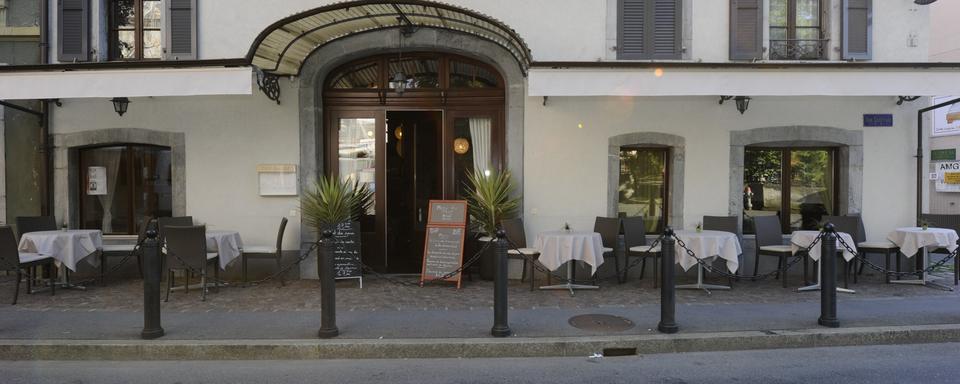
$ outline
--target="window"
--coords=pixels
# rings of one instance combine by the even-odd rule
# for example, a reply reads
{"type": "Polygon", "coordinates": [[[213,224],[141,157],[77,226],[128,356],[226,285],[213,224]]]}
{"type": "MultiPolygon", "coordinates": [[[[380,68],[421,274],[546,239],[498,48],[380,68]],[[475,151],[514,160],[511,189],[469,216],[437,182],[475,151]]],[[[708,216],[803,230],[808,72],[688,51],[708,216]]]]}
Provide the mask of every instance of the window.
{"type": "Polygon", "coordinates": [[[821,0],[770,0],[769,22],[770,26],[770,59],[779,60],[812,60],[825,58],[825,42],[821,30],[821,0]]]}
{"type": "Polygon", "coordinates": [[[777,215],[780,219],[783,231],[787,233],[797,230],[808,230],[817,229],[823,215],[837,215],[837,179],[836,148],[746,148],[744,158],[744,184],[743,188],[744,226],[745,233],[753,233],[752,217],[763,215],[777,215]]]}
{"type": "MultiPolygon", "coordinates": [[[[352,183],[357,182],[366,186],[371,192],[376,193],[375,173],[376,161],[376,141],[375,137],[376,127],[376,118],[341,118],[339,122],[338,138],[339,142],[338,154],[339,160],[339,176],[341,180],[352,183]]],[[[375,206],[371,205],[368,211],[370,215],[375,214],[375,206]]]]}
{"type": "Polygon", "coordinates": [[[620,171],[618,191],[618,211],[620,215],[629,217],[642,216],[648,233],[658,233],[662,231],[666,222],[668,197],[669,149],[665,147],[626,146],[620,148],[620,171]]]}
{"type": "Polygon", "coordinates": [[[682,20],[681,15],[682,9],[681,0],[619,0],[618,35],[618,41],[617,50],[619,59],[681,59],[681,32],[682,20]]]}
{"type": "Polygon", "coordinates": [[[85,229],[100,229],[106,234],[138,234],[141,219],[146,216],[155,217],[172,216],[172,186],[170,149],[165,147],[130,145],[117,145],[105,147],[86,148],[79,151],[79,160],[80,226],[85,229]]]}
{"type": "Polygon", "coordinates": [[[162,35],[161,29],[162,21],[162,2],[158,0],[111,0],[109,10],[110,14],[109,55],[111,60],[161,59],[163,53],[161,45],[162,35]]]}

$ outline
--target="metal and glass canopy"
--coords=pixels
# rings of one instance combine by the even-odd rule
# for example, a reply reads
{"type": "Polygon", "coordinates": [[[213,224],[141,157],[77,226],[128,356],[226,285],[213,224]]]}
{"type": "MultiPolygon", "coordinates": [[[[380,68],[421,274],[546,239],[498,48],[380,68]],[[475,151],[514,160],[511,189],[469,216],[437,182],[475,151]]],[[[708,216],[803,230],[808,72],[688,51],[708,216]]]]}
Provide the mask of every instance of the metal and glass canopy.
{"type": "Polygon", "coordinates": [[[269,26],[257,37],[247,57],[252,64],[265,72],[277,75],[296,75],[305,59],[316,49],[338,39],[359,33],[391,28],[429,28],[449,30],[474,36],[494,43],[509,51],[525,74],[532,60],[529,49],[516,32],[501,22],[488,16],[463,8],[438,2],[419,0],[360,0],[333,4],[290,16],[269,26]]]}

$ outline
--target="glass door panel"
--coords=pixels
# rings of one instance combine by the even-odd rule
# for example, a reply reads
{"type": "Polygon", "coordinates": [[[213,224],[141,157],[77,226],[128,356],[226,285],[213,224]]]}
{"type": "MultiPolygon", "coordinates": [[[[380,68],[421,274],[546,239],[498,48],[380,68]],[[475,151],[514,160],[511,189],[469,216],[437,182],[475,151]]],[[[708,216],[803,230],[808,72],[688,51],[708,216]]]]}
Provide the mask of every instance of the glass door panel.
{"type": "Polygon", "coordinates": [[[754,233],[752,218],[757,216],[780,215],[782,204],[783,187],[782,176],[782,150],[776,149],[746,149],[744,163],[744,181],[743,194],[744,220],[743,227],[744,233],[754,233]]]}
{"type": "Polygon", "coordinates": [[[648,233],[658,233],[662,231],[666,221],[667,209],[668,159],[669,150],[665,148],[631,147],[622,147],[620,151],[620,171],[618,193],[618,212],[622,215],[629,217],[642,216],[648,233]]]}
{"type": "MultiPolygon", "coordinates": [[[[340,181],[357,182],[365,186],[376,195],[376,118],[341,118],[338,124],[339,135],[338,140],[338,169],[340,181]]],[[[366,212],[370,215],[376,215],[376,206],[375,204],[366,212]]]]}
{"type": "Polygon", "coordinates": [[[834,169],[832,151],[826,150],[793,150],[789,152],[791,174],[790,185],[790,218],[789,229],[794,230],[816,230],[823,216],[835,214],[834,199],[834,169]]]}

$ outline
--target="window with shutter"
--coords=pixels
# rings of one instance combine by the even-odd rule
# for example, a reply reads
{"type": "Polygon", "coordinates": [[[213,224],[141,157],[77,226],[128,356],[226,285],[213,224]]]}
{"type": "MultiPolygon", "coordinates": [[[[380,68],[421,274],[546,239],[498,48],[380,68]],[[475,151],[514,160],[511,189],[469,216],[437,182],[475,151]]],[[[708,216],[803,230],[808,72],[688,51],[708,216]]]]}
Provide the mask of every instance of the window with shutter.
{"type": "Polygon", "coordinates": [[[163,8],[160,0],[111,0],[109,4],[109,56],[111,60],[127,60],[160,59],[162,52],[161,42],[162,38],[162,32],[163,8]]]}
{"type": "Polygon", "coordinates": [[[770,36],[770,59],[779,60],[813,60],[825,58],[825,49],[826,43],[821,28],[821,20],[822,0],[769,0],[770,7],[769,14],[770,36]]]}
{"type": "Polygon", "coordinates": [[[89,0],[59,0],[57,17],[58,21],[58,60],[64,62],[85,61],[89,60],[89,0]]]}
{"type": "Polygon", "coordinates": [[[872,0],[843,0],[843,58],[846,60],[870,60],[872,57],[872,0]]]}
{"type": "Polygon", "coordinates": [[[681,48],[682,4],[681,0],[619,0],[618,31],[618,59],[681,59],[681,48]]]}
{"type": "Polygon", "coordinates": [[[165,58],[175,60],[197,59],[196,44],[196,0],[167,0],[168,4],[168,14],[165,37],[166,38],[165,51],[165,58]]]}
{"type": "Polygon", "coordinates": [[[731,0],[730,5],[730,60],[745,60],[760,59],[762,56],[762,25],[763,7],[762,0],[731,0]]]}

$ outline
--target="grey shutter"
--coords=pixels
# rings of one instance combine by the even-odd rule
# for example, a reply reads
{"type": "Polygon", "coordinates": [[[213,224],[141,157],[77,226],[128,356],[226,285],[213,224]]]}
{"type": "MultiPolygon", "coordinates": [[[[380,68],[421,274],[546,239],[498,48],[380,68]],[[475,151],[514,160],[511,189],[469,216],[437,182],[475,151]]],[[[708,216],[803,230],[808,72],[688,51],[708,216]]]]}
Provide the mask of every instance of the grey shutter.
{"type": "Polygon", "coordinates": [[[647,0],[619,0],[618,35],[618,58],[623,59],[636,59],[643,58],[647,50],[646,35],[644,27],[647,24],[646,19],[648,15],[647,0]]]}
{"type": "Polygon", "coordinates": [[[679,59],[681,54],[681,22],[682,0],[618,0],[618,59],[679,59]]]}
{"type": "Polygon", "coordinates": [[[762,58],[762,37],[763,9],[762,0],[730,0],[730,60],[745,60],[758,59],[762,58]]]}
{"type": "Polygon", "coordinates": [[[843,0],[843,38],[842,42],[843,48],[843,59],[848,60],[870,60],[872,57],[872,0],[843,0]]]}
{"type": "Polygon", "coordinates": [[[653,30],[649,32],[652,36],[652,59],[679,59],[681,56],[681,32],[679,28],[682,24],[681,13],[682,7],[681,0],[653,0],[653,6],[654,10],[653,15],[653,30]]]}
{"type": "Polygon", "coordinates": [[[57,34],[58,58],[59,62],[89,61],[89,0],[58,0],[57,18],[58,24],[57,34]]]}
{"type": "Polygon", "coordinates": [[[164,59],[171,60],[192,60],[197,58],[197,33],[196,0],[166,0],[166,15],[164,29],[165,46],[164,49],[164,59]]]}

